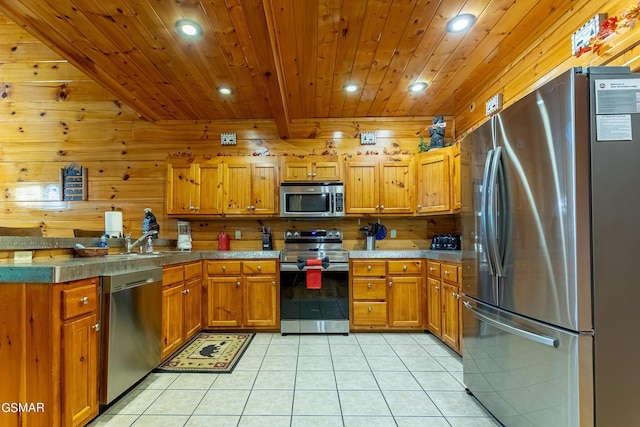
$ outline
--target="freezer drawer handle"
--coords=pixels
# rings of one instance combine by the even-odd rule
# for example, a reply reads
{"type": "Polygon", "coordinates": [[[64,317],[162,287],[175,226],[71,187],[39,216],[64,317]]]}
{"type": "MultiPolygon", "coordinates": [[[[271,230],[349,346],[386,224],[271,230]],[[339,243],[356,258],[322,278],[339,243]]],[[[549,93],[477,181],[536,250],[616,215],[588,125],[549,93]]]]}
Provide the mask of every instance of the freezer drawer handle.
{"type": "Polygon", "coordinates": [[[473,313],[477,317],[483,321],[497,328],[509,333],[520,336],[520,337],[552,347],[556,348],[559,346],[559,342],[557,338],[536,334],[501,322],[494,319],[487,315],[483,314],[477,309],[472,306],[469,302],[465,301],[464,303],[465,307],[473,313]]]}

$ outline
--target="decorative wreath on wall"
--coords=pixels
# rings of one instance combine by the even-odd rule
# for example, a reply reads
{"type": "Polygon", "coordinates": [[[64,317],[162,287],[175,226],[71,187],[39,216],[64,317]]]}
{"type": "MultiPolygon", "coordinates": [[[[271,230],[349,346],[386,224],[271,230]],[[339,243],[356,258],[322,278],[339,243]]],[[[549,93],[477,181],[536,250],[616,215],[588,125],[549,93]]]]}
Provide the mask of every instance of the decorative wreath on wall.
{"type": "Polygon", "coordinates": [[[634,26],[636,20],[640,14],[640,0],[637,4],[632,5],[620,14],[616,16],[611,16],[601,23],[597,34],[590,39],[588,43],[580,47],[574,56],[579,57],[588,52],[593,52],[600,54],[608,49],[608,47],[604,42],[607,38],[622,28],[629,28],[634,26]]]}

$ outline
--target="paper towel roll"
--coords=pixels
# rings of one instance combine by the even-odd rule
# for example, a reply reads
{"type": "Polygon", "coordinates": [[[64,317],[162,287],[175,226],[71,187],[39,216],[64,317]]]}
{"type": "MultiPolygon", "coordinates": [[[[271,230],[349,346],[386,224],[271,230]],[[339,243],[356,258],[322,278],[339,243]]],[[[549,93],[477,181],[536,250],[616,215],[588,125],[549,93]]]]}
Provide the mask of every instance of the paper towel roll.
{"type": "Polygon", "coordinates": [[[105,212],[105,233],[109,235],[109,237],[118,238],[122,237],[123,231],[122,212],[111,211],[109,212],[105,212]]]}

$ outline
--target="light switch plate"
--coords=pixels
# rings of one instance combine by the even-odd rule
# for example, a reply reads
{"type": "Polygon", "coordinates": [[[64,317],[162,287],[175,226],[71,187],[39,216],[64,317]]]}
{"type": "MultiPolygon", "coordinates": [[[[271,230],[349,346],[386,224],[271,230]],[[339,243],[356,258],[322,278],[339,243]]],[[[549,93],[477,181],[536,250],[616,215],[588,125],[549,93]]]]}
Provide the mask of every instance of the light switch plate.
{"type": "Polygon", "coordinates": [[[241,240],[241,230],[235,230],[235,239],[237,240],[241,240]]]}
{"type": "Polygon", "coordinates": [[[361,145],[371,145],[375,144],[376,140],[376,133],[372,131],[373,132],[361,132],[361,145]]]}
{"type": "Polygon", "coordinates": [[[396,229],[391,229],[390,232],[390,238],[395,239],[396,237],[396,229]]]}

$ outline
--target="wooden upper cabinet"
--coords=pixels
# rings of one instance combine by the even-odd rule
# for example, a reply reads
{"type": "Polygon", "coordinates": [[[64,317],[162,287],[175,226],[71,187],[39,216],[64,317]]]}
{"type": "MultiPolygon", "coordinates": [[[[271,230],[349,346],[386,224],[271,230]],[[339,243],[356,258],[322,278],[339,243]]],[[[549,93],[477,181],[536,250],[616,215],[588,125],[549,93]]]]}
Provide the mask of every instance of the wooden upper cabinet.
{"type": "Polygon", "coordinates": [[[278,170],[278,164],[275,160],[250,163],[245,158],[225,160],[225,166],[223,191],[224,195],[222,213],[232,215],[272,215],[278,213],[278,202],[279,198],[278,187],[279,183],[278,170]]]}
{"type": "Polygon", "coordinates": [[[167,213],[173,215],[216,214],[222,213],[222,194],[223,184],[222,163],[215,161],[205,161],[201,163],[169,163],[167,171],[167,213]]]}
{"type": "Polygon", "coordinates": [[[412,156],[404,156],[400,159],[380,160],[373,161],[356,159],[347,160],[345,189],[346,197],[346,214],[412,214],[414,210],[414,165],[412,156]]]}
{"type": "Polygon", "coordinates": [[[446,213],[450,212],[451,208],[450,194],[451,190],[450,164],[451,158],[451,151],[449,147],[446,147],[418,154],[418,186],[417,209],[418,213],[446,213]]]}
{"type": "Polygon", "coordinates": [[[293,182],[316,181],[320,182],[331,181],[340,181],[342,175],[341,170],[342,168],[338,156],[329,156],[302,158],[294,156],[282,156],[282,182],[293,182]]]}

